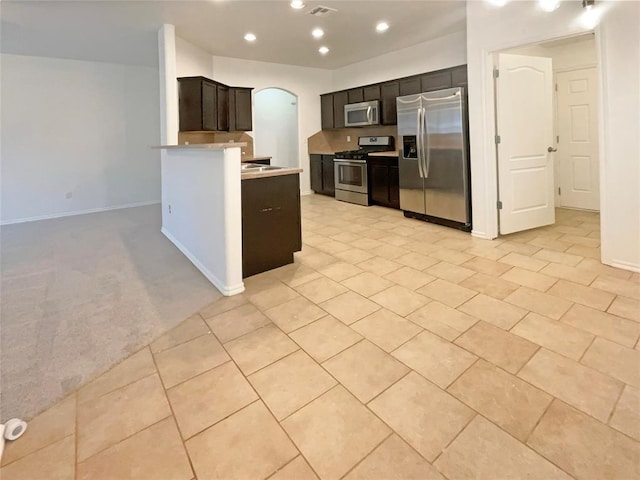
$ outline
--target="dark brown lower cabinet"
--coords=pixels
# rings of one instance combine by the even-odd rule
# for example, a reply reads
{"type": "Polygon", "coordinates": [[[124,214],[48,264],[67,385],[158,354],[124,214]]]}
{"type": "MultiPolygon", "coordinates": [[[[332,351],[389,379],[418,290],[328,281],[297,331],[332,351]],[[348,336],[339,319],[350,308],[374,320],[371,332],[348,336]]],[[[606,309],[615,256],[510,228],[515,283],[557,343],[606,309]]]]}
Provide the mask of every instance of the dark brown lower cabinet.
{"type": "Polygon", "coordinates": [[[387,207],[398,209],[400,208],[399,201],[399,174],[397,157],[370,157],[368,161],[368,168],[370,195],[371,203],[387,207]]]}
{"type": "Polygon", "coordinates": [[[301,229],[299,175],[295,174],[242,180],[242,252],[243,278],[247,277],[291,263],[294,261],[293,253],[301,250],[301,229]]]}
{"type": "Polygon", "coordinates": [[[310,180],[311,188],[315,193],[324,195],[335,196],[335,180],[334,155],[318,154],[310,154],[310,180]]]}

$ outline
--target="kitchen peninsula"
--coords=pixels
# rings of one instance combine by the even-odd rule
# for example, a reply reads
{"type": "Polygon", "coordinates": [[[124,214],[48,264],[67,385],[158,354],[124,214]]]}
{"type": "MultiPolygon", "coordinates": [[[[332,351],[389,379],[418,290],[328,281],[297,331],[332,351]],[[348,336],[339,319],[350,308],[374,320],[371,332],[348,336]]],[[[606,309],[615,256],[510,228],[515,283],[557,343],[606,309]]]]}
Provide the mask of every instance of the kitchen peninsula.
{"type": "MultiPolygon", "coordinates": [[[[229,296],[244,292],[243,275],[243,196],[256,201],[260,201],[260,193],[246,194],[243,180],[250,180],[252,190],[259,186],[262,179],[273,182],[274,177],[295,177],[295,181],[286,182],[289,188],[298,185],[298,176],[300,169],[252,165],[244,170],[241,160],[241,148],[247,145],[241,142],[208,144],[171,145],[156,147],[167,151],[162,157],[161,175],[162,195],[162,232],[203,274],[224,295],[229,296]]],[[[281,206],[276,210],[271,206],[272,199],[266,199],[267,204],[259,208],[265,216],[274,211],[281,212],[281,206]]],[[[293,198],[297,199],[297,208],[299,213],[299,189],[293,198]]],[[[273,262],[265,261],[269,268],[275,268],[273,262]]],[[[275,232],[263,231],[265,237],[275,232]]],[[[273,191],[268,187],[261,189],[267,192],[273,191]]],[[[300,242],[290,242],[295,248],[300,242]]],[[[288,262],[293,261],[293,250],[288,262]]],[[[299,219],[297,227],[299,237],[299,219]]],[[[258,272],[253,271],[245,276],[258,272]]]]}

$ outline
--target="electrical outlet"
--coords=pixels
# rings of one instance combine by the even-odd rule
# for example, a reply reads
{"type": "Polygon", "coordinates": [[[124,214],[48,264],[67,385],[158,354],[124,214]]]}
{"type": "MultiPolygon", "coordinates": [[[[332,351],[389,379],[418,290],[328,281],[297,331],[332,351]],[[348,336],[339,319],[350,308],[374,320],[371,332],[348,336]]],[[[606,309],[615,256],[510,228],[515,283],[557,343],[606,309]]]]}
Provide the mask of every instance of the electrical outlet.
{"type": "Polygon", "coordinates": [[[346,139],[347,137],[347,142],[350,142],[351,141],[351,137],[352,136],[348,135],[347,135],[346,139]]]}
{"type": "Polygon", "coordinates": [[[170,204],[168,206],[168,213],[171,214],[172,212],[172,208],[170,204]]]}
{"type": "Polygon", "coordinates": [[[65,198],[67,199],[71,199],[73,197],[73,193],[72,192],[68,192],[65,194],[65,198]]]}

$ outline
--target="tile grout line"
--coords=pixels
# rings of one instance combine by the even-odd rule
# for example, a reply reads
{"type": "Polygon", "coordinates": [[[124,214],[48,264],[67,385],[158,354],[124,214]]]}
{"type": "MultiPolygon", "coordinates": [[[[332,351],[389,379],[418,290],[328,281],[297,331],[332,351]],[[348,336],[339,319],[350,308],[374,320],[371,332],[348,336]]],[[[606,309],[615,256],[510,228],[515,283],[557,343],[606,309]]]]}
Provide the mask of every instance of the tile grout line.
{"type": "Polygon", "coordinates": [[[184,452],[188,460],[191,471],[194,476],[196,475],[195,469],[185,441],[183,438],[182,430],[181,430],[176,418],[174,409],[169,397],[168,392],[159,370],[156,360],[155,356],[151,353],[155,368],[168,406],[170,411],[171,416],[184,450],[184,452]]]}
{"type": "Polygon", "coordinates": [[[362,458],[354,465],[345,472],[339,479],[344,479],[361,464],[368,458],[384,443],[395,434],[397,433],[391,429],[388,435],[385,437],[377,444],[362,458]]]}
{"type": "MultiPolygon", "coordinates": [[[[245,381],[257,396],[256,400],[238,410],[224,419],[210,425],[201,432],[199,434],[209,429],[249,406],[259,401],[264,406],[268,413],[291,443],[298,452],[305,460],[314,473],[320,478],[320,477],[301,451],[297,444],[293,440],[283,426],[278,420],[268,406],[266,402],[255,388],[247,376],[235,361],[235,360],[229,353],[224,344],[220,343],[223,348],[240,373],[243,377],[245,381]]],[[[191,458],[185,443],[185,449],[191,463],[191,458]]],[[[277,469],[266,476],[268,478],[280,469],[277,469]]],[[[299,455],[295,455],[288,463],[294,460],[299,455]]],[[[264,314],[263,310],[256,306],[260,312],[264,314]]],[[[270,363],[269,366],[280,360],[280,358],[274,362],[270,363]]],[[[195,469],[192,468],[195,475],[195,469]]],[[[189,437],[194,439],[195,436],[189,437]]],[[[290,355],[296,352],[291,352],[290,355]]],[[[281,332],[285,335],[287,333],[281,332]]],[[[299,351],[300,347],[297,351],[299,351]]]]}

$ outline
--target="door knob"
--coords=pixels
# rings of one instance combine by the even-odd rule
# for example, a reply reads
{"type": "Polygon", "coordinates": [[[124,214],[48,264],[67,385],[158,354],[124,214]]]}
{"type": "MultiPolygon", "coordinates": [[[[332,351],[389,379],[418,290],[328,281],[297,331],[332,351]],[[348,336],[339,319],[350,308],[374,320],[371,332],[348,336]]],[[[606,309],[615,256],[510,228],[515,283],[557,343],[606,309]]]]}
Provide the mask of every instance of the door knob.
{"type": "Polygon", "coordinates": [[[549,149],[547,149],[549,153],[553,152],[557,152],[557,148],[549,147],[547,148],[549,149]]]}

